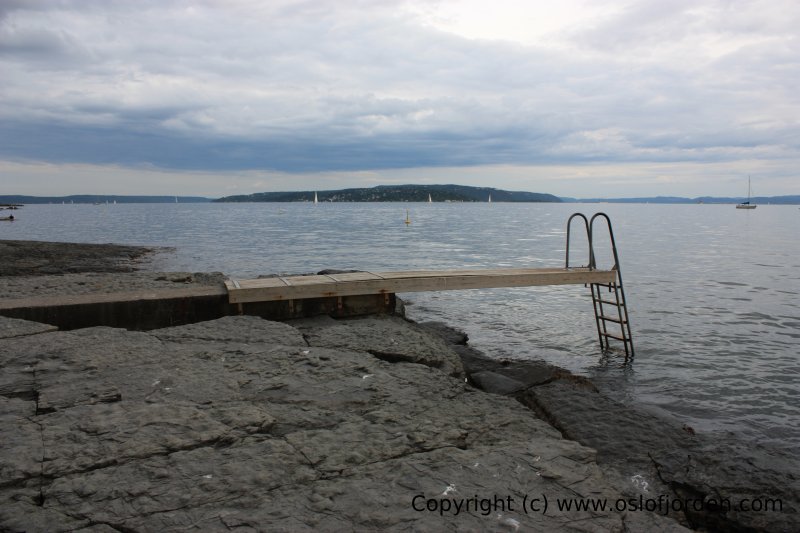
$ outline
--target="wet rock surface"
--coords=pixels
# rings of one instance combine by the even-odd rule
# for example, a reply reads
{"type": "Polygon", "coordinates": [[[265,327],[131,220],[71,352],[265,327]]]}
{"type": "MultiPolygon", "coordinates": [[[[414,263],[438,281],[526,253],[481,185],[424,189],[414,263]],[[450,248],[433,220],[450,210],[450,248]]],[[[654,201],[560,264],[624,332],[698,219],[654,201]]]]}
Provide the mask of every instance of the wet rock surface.
{"type": "MultiPolygon", "coordinates": [[[[102,328],[36,334],[0,340],[0,362],[4,369],[0,408],[3,438],[0,442],[0,529],[14,531],[164,531],[177,530],[218,531],[465,530],[632,531],[681,529],[672,521],[647,513],[557,509],[556,498],[620,497],[595,462],[595,451],[563,437],[513,398],[479,392],[426,354],[430,366],[408,361],[389,362],[369,353],[368,347],[323,346],[332,327],[311,329],[242,316],[147,332],[102,328]],[[523,511],[523,500],[548,498],[548,512],[523,511]]],[[[390,332],[397,344],[417,345],[425,334],[406,321],[347,320],[348,334],[372,339],[375,331],[390,332]]],[[[444,341],[432,338],[427,347],[444,341]]]]}
{"type": "Polygon", "coordinates": [[[440,369],[451,376],[463,376],[464,372],[458,354],[449,348],[444,340],[435,335],[431,335],[415,324],[396,316],[374,316],[350,320],[336,320],[325,316],[289,322],[302,332],[309,345],[367,352],[380,359],[392,362],[406,362],[417,363],[440,369]]]}
{"type": "MultiPolygon", "coordinates": [[[[484,391],[515,398],[560,431],[564,437],[581,443],[597,451],[597,461],[610,481],[627,498],[660,498],[663,512],[692,528],[713,531],[796,531],[800,525],[798,506],[800,499],[800,464],[797,457],[756,445],[744,446],[732,438],[726,441],[696,433],[692,428],[646,411],[621,404],[604,395],[588,380],[542,362],[492,359],[463,345],[454,345],[461,353],[468,379],[484,391]],[[668,501],[680,501],[683,505],[674,504],[669,508],[668,501]]],[[[458,333],[446,332],[444,338],[459,339],[458,333]]]]}

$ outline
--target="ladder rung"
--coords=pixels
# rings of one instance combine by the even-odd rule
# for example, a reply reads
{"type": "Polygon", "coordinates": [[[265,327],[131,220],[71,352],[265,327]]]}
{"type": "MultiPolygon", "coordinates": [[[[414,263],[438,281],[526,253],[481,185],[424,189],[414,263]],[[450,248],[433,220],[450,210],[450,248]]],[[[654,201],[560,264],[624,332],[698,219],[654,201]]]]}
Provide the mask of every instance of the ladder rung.
{"type": "Polygon", "coordinates": [[[613,283],[606,284],[602,283],[594,283],[593,285],[599,288],[602,287],[611,290],[617,288],[617,285],[613,283]]]}
{"type": "Polygon", "coordinates": [[[622,336],[612,333],[605,332],[601,332],[600,335],[616,339],[624,342],[628,342],[628,340],[624,335],[622,336]]]}
{"type": "Polygon", "coordinates": [[[625,305],[624,302],[617,302],[605,300],[599,298],[595,298],[595,301],[604,304],[612,305],[621,307],[625,305]]]}
{"type": "Polygon", "coordinates": [[[627,323],[627,321],[623,319],[621,319],[617,317],[613,317],[602,315],[598,315],[598,319],[617,323],[622,324],[627,323]]]}

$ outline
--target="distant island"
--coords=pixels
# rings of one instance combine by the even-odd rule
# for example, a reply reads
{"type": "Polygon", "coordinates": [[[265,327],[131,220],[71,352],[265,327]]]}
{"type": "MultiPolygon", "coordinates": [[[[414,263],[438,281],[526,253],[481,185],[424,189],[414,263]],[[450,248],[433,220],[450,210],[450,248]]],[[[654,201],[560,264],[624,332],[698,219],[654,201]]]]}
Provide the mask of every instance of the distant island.
{"type": "MultiPolygon", "coordinates": [[[[190,203],[229,202],[312,202],[316,193],[319,202],[427,202],[429,198],[433,202],[488,202],[490,195],[493,202],[544,202],[599,203],[676,204],[735,204],[745,201],[744,197],[698,197],[694,198],[665,196],[626,198],[582,198],[558,197],[550,194],[519,191],[510,191],[488,187],[476,187],[456,185],[393,185],[368,188],[355,188],[321,191],[302,191],[268,192],[223,197],[218,199],[193,196],[157,196],[91,195],[51,196],[0,195],[0,209],[12,205],[37,204],[190,203]]],[[[763,205],[800,205],[800,195],[753,197],[750,202],[763,205]]]]}
{"type": "Polygon", "coordinates": [[[319,202],[425,202],[429,200],[433,202],[486,202],[490,201],[505,202],[563,202],[559,197],[550,194],[505,190],[486,187],[476,187],[457,185],[388,185],[369,188],[356,188],[320,191],[268,192],[231,196],[213,200],[217,202],[294,202],[313,201],[316,195],[319,202]]]}

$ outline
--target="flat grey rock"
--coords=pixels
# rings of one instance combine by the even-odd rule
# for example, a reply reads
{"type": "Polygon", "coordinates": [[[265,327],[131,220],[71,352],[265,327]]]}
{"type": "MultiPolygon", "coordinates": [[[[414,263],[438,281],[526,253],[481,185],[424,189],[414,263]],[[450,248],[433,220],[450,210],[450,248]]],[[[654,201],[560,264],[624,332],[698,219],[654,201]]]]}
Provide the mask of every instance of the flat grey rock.
{"type": "Polygon", "coordinates": [[[204,341],[221,342],[249,343],[254,342],[290,346],[306,346],[307,344],[300,332],[295,328],[283,323],[264,320],[253,316],[227,316],[211,322],[203,322],[176,327],[154,330],[152,334],[163,341],[200,340],[204,341]]]}
{"type": "Polygon", "coordinates": [[[4,339],[39,334],[58,330],[56,326],[9,317],[0,316],[0,339],[4,339]]]}
{"type": "Polygon", "coordinates": [[[470,379],[482,390],[492,393],[505,395],[514,393],[526,389],[526,384],[498,373],[487,371],[482,371],[470,375],[470,379]]]}
{"type": "Polygon", "coordinates": [[[452,376],[464,376],[464,371],[459,357],[442,339],[425,331],[417,325],[395,316],[370,316],[361,318],[338,320],[323,317],[293,321],[291,323],[301,330],[309,345],[368,352],[375,356],[388,361],[417,363],[439,369],[452,376]]]}
{"type": "MultiPolygon", "coordinates": [[[[554,507],[546,514],[522,511],[523,499],[547,495],[552,505],[556,498],[619,498],[595,460],[595,451],[563,437],[513,398],[486,394],[443,371],[439,344],[420,340],[426,335],[406,321],[362,321],[360,326],[346,328],[347,342],[359,347],[307,345],[297,329],[248,317],[231,317],[206,323],[149,332],[96,328],[0,340],[0,362],[6,374],[5,390],[29,391],[31,397],[0,397],[3,438],[0,442],[0,529],[32,531],[166,531],[182,529],[209,531],[376,531],[535,530],[562,531],[622,531],[631,523],[661,529],[657,516],[636,517],[611,511],[559,511],[554,507]],[[370,344],[358,335],[362,328],[372,329],[378,352],[389,346],[403,354],[419,351],[439,367],[391,362],[371,354],[370,344]],[[472,501],[470,512],[431,511],[432,507],[472,501]],[[476,507],[481,501],[493,504],[485,513],[476,507]]],[[[306,338],[335,345],[336,322],[316,336],[314,328],[303,326],[306,338]]]]}

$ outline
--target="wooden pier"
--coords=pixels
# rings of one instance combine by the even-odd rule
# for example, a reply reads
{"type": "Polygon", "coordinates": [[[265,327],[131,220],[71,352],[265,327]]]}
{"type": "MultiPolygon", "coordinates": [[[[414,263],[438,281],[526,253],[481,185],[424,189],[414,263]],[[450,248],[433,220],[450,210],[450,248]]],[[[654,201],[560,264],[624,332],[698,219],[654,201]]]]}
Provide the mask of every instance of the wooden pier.
{"type": "Polygon", "coordinates": [[[254,279],[229,279],[225,281],[229,304],[237,306],[240,313],[247,313],[245,306],[285,303],[284,316],[290,317],[305,312],[311,302],[315,302],[316,309],[340,316],[347,316],[348,298],[377,298],[366,303],[375,311],[392,312],[396,293],[555,285],[584,285],[590,287],[601,348],[608,349],[610,338],[623,342],[627,356],[634,354],[625,301],[617,264],[613,268],[605,270],[590,267],[521,269],[435,270],[375,272],[365,271],[296,276],[278,276],[254,279]],[[609,330],[608,323],[616,323],[621,330],[609,330]],[[607,290],[612,296],[604,296],[602,290],[607,290]]]}
{"type": "Polygon", "coordinates": [[[302,276],[277,277],[241,280],[230,279],[225,282],[230,304],[272,301],[283,301],[350,296],[432,291],[575,284],[583,285],[597,283],[608,284],[617,281],[616,270],[601,270],[585,268],[543,268],[537,269],[434,270],[413,271],[373,272],[366,271],[302,276]]]}
{"type": "MultiPolygon", "coordinates": [[[[609,340],[614,339],[623,342],[626,357],[634,355],[633,343],[614,236],[609,217],[603,213],[597,213],[590,218],[576,212],[567,220],[566,243],[566,255],[564,268],[455,270],[429,270],[415,271],[323,273],[305,276],[279,276],[246,280],[228,279],[225,283],[228,294],[228,303],[245,313],[244,305],[262,305],[279,302],[287,305],[289,315],[296,314],[298,305],[311,301],[335,301],[333,308],[336,314],[342,315],[345,297],[382,297],[385,308],[390,308],[396,293],[553,285],[584,285],[590,287],[600,347],[605,350],[610,349],[609,340]],[[570,268],[570,230],[572,221],[577,218],[583,220],[588,243],[589,262],[587,266],[570,268]],[[605,221],[614,261],[611,269],[597,269],[594,250],[594,223],[598,218],[605,221]]],[[[323,304],[321,308],[330,308],[329,304],[323,304]]]]}

